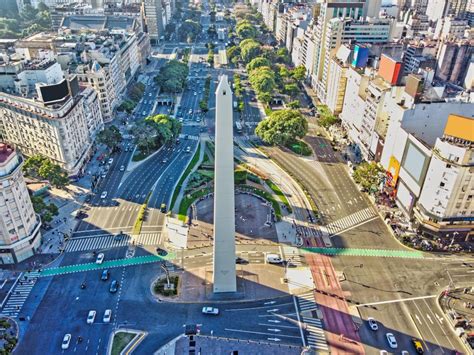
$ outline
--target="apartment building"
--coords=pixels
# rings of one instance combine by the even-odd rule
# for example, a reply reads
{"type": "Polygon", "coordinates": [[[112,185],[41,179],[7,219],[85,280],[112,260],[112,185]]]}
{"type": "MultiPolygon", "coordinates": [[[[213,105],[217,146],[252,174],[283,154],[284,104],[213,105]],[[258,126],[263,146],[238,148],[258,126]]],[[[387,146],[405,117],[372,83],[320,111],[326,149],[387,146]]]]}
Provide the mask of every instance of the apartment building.
{"type": "Polygon", "coordinates": [[[6,142],[14,146],[26,155],[40,154],[46,156],[73,176],[81,174],[84,164],[88,159],[92,144],[89,128],[101,126],[102,117],[100,113],[99,100],[91,101],[90,96],[87,101],[80,92],[77,77],[73,76],[58,83],[49,85],[36,84],[36,93],[31,94],[26,97],[8,93],[0,92],[0,134],[6,142]],[[91,120],[98,123],[87,125],[91,120]],[[85,104],[90,105],[86,111],[85,104]]]}
{"type": "Polygon", "coordinates": [[[453,41],[445,40],[440,43],[438,53],[436,58],[437,60],[437,66],[435,75],[437,79],[459,85],[462,85],[470,63],[473,52],[473,47],[469,40],[457,40],[453,41]]]}
{"type": "Polygon", "coordinates": [[[414,209],[414,215],[424,233],[436,236],[440,235],[455,237],[455,233],[467,236],[474,231],[474,118],[456,115],[449,115],[442,137],[437,138],[432,150],[431,159],[428,166],[424,183],[418,200],[414,209]]]}
{"type": "Polygon", "coordinates": [[[23,158],[18,154],[12,146],[5,143],[0,143],[0,250],[0,264],[11,264],[23,261],[34,254],[40,245],[41,241],[41,235],[40,230],[41,222],[39,217],[35,214],[22,173],[23,158]]]}
{"type": "Polygon", "coordinates": [[[163,16],[164,10],[162,6],[162,0],[143,0],[143,10],[144,18],[146,26],[146,30],[150,38],[150,40],[153,44],[157,44],[161,40],[164,35],[164,31],[163,16]]]}

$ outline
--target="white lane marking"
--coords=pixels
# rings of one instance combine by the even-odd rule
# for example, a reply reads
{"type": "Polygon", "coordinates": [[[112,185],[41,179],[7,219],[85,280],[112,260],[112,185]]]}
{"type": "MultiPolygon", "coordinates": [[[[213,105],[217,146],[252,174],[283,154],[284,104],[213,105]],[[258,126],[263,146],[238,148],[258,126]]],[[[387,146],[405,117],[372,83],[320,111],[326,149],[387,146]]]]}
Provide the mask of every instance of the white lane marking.
{"type": "Polygon", "coordinates": [[[419,323],[422,324],[422,323],[418,315],[416,313],[415,316],[419,323]]]}
{"type": "MultiPolygon", "coordinates": [[[[264,306],[247,308],[237,308],[227,309],[224,311],[234,311],[251,310],[262,309],[272,307],[272,305],[268,306],[264,306]]],[[[276,305],[279,306],[285,306],[293,304],[290,302],[282,304],[280,304],[276,305]]],[[[277,309],[269,309],[271,310],[267,310],[267,312],[275,312],[279,310],[277,309]]],[[[198,256],[202,256],[200,255],[195,255],[198,256]]]]}
{"type": "Polygon", "coordinates": [[[299,314],[296,297],[294,295],[293,297],[293,301],[296,312],[297,320],[298,320],[298,324],[300,332],[301,340],[302,338],[303,347],[306,347],[306,342],[301,324],[300,314],[299,314]]]}
{"type": "Polygon", "coordinates": [[[434,323],[429,314],[426,314],[426,315],[428,319],[431,323],[431,324],[435,324],[434,323]]]}
{"type": "Polygon", "coordinates": [[[435,298],[438,296],[436,295],[431,295],[427,296],[424,296],[408,298],[391,300],[385,301],[376,302],[363,304],[358,305],[355,307],[361,307],[375,305],[386,304],[402,302],[417,300],[422,299],[435,298]]]}
{"type": "MultiPolygon", "coordinates": [[[[274,336],[274,334],[270,333],[260,332],[245,330],[239,329],[225,328],[224,330],[232,332],[238,332],[256,334],[263,335],[274,336]]],[[[279,334],[279,336],[290,338],[300,338],[297,336],[287,335],[279,334]]]]}

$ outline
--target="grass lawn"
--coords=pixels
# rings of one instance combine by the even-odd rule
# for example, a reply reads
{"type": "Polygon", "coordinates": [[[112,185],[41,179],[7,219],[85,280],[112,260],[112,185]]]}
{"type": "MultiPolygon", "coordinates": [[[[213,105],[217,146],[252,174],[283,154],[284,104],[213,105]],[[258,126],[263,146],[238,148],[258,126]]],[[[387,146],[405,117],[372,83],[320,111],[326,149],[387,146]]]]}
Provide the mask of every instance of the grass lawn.
{"type": "Polygon", "coordinates": [[[279,186],[274,183],[269,179],[265,180],[265,181],[267,184],[283,203],[287,208],[290,213],[291,213],[292,210],[288,200],[279,187],[279,186]]]}
{"type": "Polygon", "coordinates": [[[119,355],[121,352],[130,342],[135,336],[136,335],[135,333],[123,332],[119,332],[114,335],[114,336],[111,353],[113,355],[119,355]]]}
{"type": "Polygon", "coordinates": [[[312,151],[308,144],[303,141],[301,141],[299,140],[287,145],[287,149],[288,148],[294,152],[294,153],[305,156],[310,156],[312,153],[312,151]]]}
{"type": "Polygon", "coordinates": [[[190,163],[181,177],[173,193],[171,202],[170,206],[170,210],[173,208],[180,190],[181,190],[183,182],[197,163],[199,159],[201,146],[202,145],[198,144],[198,147],[190,163]]]}

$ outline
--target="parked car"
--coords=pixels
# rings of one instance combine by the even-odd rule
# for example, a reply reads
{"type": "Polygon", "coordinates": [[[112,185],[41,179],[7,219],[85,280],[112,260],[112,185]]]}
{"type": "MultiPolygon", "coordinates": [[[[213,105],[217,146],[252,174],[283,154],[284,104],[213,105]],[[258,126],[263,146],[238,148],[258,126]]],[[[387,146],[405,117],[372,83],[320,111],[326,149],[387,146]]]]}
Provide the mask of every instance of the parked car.
{"type": "Polygon", "coordinates": [[[219,313],[219,309],[214,307],[204,307],[202,308],[202,312],[203,314],[214,315],[218,315],[219,313]]]}
{"type": "Polygon", "coordinates": [[[370,329],[375,331],[378,330],[378,325],[375,319],[371,317],[367,318],[370,329]]]}
{"type": "Polygon", "coordinates": [[[248,262],[248,261],[240,257],[237,257],[236,260],[236,264],[247,264],[248,262]]]}
{"type": "Polygon", "coordinates": [[[157,248],[156,250],[158,255],[161,256],[165,256],[169,253],[167,251],[161,248],[157,248]]]}
{"type": "Polygon", "coordinates": [[[90,310],[88,314],[87,320],[87,324],[91,324],[94,323],[95,318],[96,314],[96,311],[94,310],[90,310]]]}
{"type": "Polygon", "coordinates": [[[101,195],[101,199],[105,199],[106,198],[108,194],[107,191],[103,191],[101,195]]]}
{"type": "Polygon", "coordinates": [[[104,323],[110,323],[112,313],[111,309],[106,309],[104,313],[103,320],[104,323]]]}
{"type": "Polygon", "coordinates": [[[118,281],[117,280],[113,280],[110,286],[109,291],[111,293],[116,293],[118,289],[119,285],[118,281]]]}
{"type": "Polygon", "coordinates": [[[386,335],[387,341],[389,345],[392,349],[396,349],[398,346],[395,336],[391,333],[387,333],[386,335]]]}
{"type": "Polygon", "coordinates": [[[68,349],[70,344],[71,338],[72,338],[71,334],[65,334],[63,338],[62,344],[61,347],[64,350],[68,349]]]}
{"type": "Polygon", "coordinates": [[[109,273],[108,269],[104,270],[103,270],[101,277],[101,280],[105,281],[108,280],[108,279],[110,275],[110,271],[109,273]]]}
{"type": "Polygon", "coordinates": [[[167,207],[165,203],[162,203],[160,207],[160,210],[162,213],[166,213],[167,207]]]}
{"type": "Polygon", "coordinates": [[[102,253],[100,253],[97,255],[96,264],[102,264],[104,260],[105,255],[102,253]]]}

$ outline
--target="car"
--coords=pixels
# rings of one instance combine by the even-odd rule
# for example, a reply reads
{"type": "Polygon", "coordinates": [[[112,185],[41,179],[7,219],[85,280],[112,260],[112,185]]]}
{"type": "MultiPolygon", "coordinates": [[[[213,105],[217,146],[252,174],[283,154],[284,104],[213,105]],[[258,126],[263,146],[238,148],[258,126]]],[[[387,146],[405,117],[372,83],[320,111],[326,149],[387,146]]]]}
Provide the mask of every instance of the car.
{"type": "Polygon", "coordinates": [[[266,259],[269,264],[279,264],[283,263],[283,260],[279,254],[267,254],[266,259]]]}
{"type": "Polygon", "coordinates": [[[214,307],[204,307],[202,308],[202,312],[203,314],[214,315],[218,315],[219,313],[219,309],[214,307]]]}
{"type": "Polygon", "coordinates": [[[118,281],[117,280],[113,280],[111,283],[109,290],[110,293],[116,293],[118,289],[119,285],[118,281]]]}
{"type": "Polygon", "coordinates": [[[108,193],[106,192],[108,191],[103,191],[101,195],[101,199],[105,199],[106,198],[108,193]]]}
{"type": "Polygon", "coordinates": [[[374,331],[378,330],[378,325],[375,319],[371,317],[370,317],[367,319],[370,329],[374,331]]]}
{"type": "Polygon", "coordinates": [[[379,354],[382,355],[388,355],[389,353],[385,350],[380,350],[379,354]]]}
{"type": "Polygon", "coordinates": [[[149,93],[149,97],[153,96],[152,95],[152,93],[149,93]]]}
{"type": "Polygon", "coordinates": [[[68,349],[70,344],[71,338],[72,338],[71,334],[65,334],[62,341],[61,348],[64,350],[68,349]]]}
{"type": "Polygon", "coordinates": [[[108,279],[110,275],[109,271],[108,270],[107,268],[105,271],[104,269],[101,276],[101,280],[105,281],[108,280],[108,279]]]}
{"type": "Polygon", "coordinates": [[[161,256],[165,256],[169,253],[167,251],[161,248],[157,248],[156,250],[158,255],[161,256]]]}
{"type": "Polygon", "coordinates": [[[147,104],[148,103],[147,100],[143,100],[145,101],[142,103],[147,104]]]}
{"type": "Polygon", "coordinates": [[[198,95],[197,94],[197,92],[194,92],[194,96],[198,95]]]}
{"type": "Polygon", "coordinates": [[[162,213],[166,213],[167,207],[165,203],[162,203],[160,207],[160,210],[162,213]]]}
{"type": "Polygon", "coordinates": [[[112,164],[113,162],[113,158],[111,158],[108,160],[108,164],[112,164]]]}
{"type": "Polygon", "coordinates": [[[188,113],[189,114],[191,115],[193,112],[193,110],[191,108],[188,113]]]}
{"type": "Polygon", "coordinates": [[[100,253],[97,255],[96,264],[102,264],[104,260],[105,255],[102,253],[100,253]]]}
{"type": "Polygon", "coordinates": [[[189,145],[187,148],[186,146],[185,152],[189,153],[191,149],[190,149],[189,145]]]}
{"type": "Polygon", "coordinates": [[[105,179],[107,175],[107,172],[103,172],[101,175],[102,178],[105,179]]]}
{"type": "Polygon", "coordinates": [[[409,355],[409,352],[405,350],[401,352],[401,355],[409,355]]]}
{"type": "Polygon", "coordinates": [[[415,349],[418,354],[423,354],[424,352],[424,350],[421,341],[415,338],[412,338],[412,343],[415,349]]]}
{"type": "Polygon", "coordinates": [[[162,161],[162,163],[167,163],[168,161],[167,157],[166,159],[165,157],[162,161]]]}
{"type": "Polygon", "coordinates": [[[112,313],[111,309],[106,309],[104,313],[103,320],[104,323],[110,323],[112,313]]]}
{"type": "Polygon", "coordinates": [[[236,260],[236,264],[247,264],[248,262],[248,261],[240,257],[237,257],[236,260]]]}
{"type": "Polygon", "coordinates": [[[399,346],[398,345],[395,336],[391,333],[387,333],[386,335],[387,341],[390,347],[390,348],[395,349],[399,346]]]}
{"type": "Polygon", "coordinates": [[[121,172],[125,171],[125,166],[123,165],[120,166],[120,170],[121,172]]]}
{"type": "Polygon", "coordinates": [[[87,324],[91,324],[94,323],[95,318],[96,314],[96,311],[94,310],[90,310],[88,314],[87,320],[87,324]]]}

